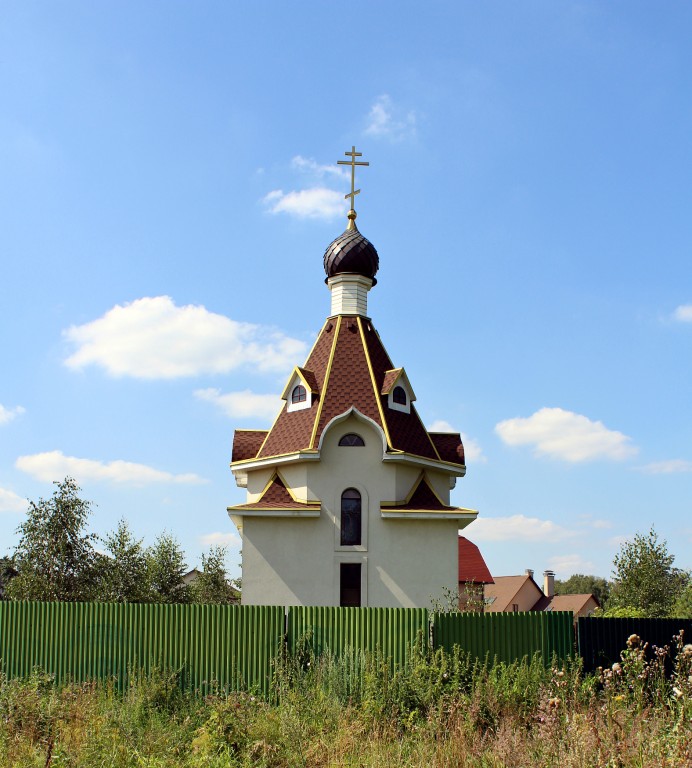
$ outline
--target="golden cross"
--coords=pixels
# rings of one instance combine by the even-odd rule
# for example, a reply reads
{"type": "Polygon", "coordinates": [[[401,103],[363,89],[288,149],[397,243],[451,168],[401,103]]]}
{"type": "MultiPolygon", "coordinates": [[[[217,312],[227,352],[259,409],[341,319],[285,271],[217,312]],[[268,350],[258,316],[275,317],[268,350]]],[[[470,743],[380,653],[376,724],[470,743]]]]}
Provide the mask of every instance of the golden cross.
{"type": "Polygon", "coordinates": [[[360,194],[360,189],[355,190],[355,166],[369,166],[369,162],[361,161],[356,161],[355,157],[362,157],[362,152],[356,152],[355,146],[352,146],[351,152],[345,152],[344,155],[351,157],[351,160],[345,161],[337,161],[338,164],[351,166],[351,192],[345,195],[345,199],[351,198],[351,210],[355,209],[354,200],[355,202],[355,195],[360,194]]]}

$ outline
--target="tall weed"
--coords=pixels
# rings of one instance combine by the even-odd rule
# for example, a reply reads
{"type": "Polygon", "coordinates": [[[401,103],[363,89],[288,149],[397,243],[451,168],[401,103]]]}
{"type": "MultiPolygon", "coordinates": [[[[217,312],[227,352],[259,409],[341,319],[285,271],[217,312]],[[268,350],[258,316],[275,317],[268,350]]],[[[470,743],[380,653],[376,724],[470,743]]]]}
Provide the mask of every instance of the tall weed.
{"type": "Polygon", "coordinates": [[[316,656],[306,643],[296,654],[282,658],[276,669],[272,696],[267,700],[250,692],[202,694],[187,693],[180,684],[179,671],[161,670],[130,675],[131,683],[123,692],[109,682],[56,686],[51,677],[37,669],[27,680],[0,680],[0,765],[83,768],[141,766],[175,768],[243,766],[484,766],[598,768],[603,766],[673,768],[692,765],[692,646],[679,642],[674,661],[662,652],[647,661],[637,641],[631,637],[618,666],[594,676],[585,676],[577,660],[545,666],[538,656],[508,664],[473,658],[456,648],[450,653],[417,645],[402,668],[396,668],[380,654],[348,650],[338,657],[328,653],[316,656]],[[669,679],[660,669],[667,658],[674,666],[669,679]]]}

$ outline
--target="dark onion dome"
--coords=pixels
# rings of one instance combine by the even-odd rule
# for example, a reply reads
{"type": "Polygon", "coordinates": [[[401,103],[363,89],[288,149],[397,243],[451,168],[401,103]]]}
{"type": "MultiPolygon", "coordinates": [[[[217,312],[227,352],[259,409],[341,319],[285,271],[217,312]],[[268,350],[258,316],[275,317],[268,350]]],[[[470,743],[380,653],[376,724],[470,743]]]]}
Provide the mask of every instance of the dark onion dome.
{"type": "Polygon", "coordinates": [[[373,279],[373,286],[376,282],[374,277],[379,267],[379,258],[375,247],[360,233],[355,224],[355,216],[349,215],[349,227],[329,245],[324,254],[324,267],[328,278],[340,274],[357,274],[373,279]]]}

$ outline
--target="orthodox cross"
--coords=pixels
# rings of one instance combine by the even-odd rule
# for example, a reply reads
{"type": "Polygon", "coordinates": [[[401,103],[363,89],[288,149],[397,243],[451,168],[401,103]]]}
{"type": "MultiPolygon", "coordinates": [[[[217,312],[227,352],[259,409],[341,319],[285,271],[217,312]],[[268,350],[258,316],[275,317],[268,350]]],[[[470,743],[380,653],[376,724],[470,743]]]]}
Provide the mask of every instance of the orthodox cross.
{"type": "Polygon", "coordinates": [[[355,209],[354,203],[355,195],[360,194],[360,189],[356,190],[355,187],[355,166],[369,166],[369,162],[361,161],[356,161],[356,157],[362,157],[362,152],[356,152],[355,146],[352,146],[352,151],[343,153],[351,158],[349,161],[337,161],[338,164],[351,166],[351,192],[345,195],[345,199],[351,198],[351,210],[355,209]]]}

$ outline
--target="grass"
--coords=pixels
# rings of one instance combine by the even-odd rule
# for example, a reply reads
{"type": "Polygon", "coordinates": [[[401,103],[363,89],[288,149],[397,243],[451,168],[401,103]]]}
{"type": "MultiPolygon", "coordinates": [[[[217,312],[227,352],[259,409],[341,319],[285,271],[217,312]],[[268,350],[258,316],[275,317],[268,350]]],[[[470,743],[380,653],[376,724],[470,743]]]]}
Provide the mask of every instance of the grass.
{"type": "Polygon", "coordinates": [[[648,662],[638,637],[631,637],[620,664],[587,677],[575,662],[545,668],[538,658],[512,664],[478,663],[462,653],[415,652],[406,670],[393,671],[385,660],[371,655],[348,653],[339,659],[302,653],[282,660],[276,671],[273,702],[248,692],[204,697],[181,691],[174,674],[154,673],[135,677],[123,693],[105,682],[58,686],[39,669],[27,680],[0,681],[0,764],[4,766],[103,767],[138,766],[182,768],[189,766],[470,766],[475,768],[557,766],[564,768],[682,767],[692,765],[692,646],[680,646],[671,678],[664,676],[665,650],[648,662]]]}

